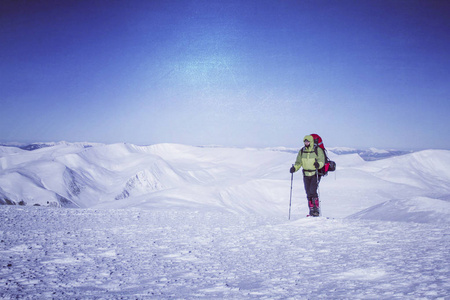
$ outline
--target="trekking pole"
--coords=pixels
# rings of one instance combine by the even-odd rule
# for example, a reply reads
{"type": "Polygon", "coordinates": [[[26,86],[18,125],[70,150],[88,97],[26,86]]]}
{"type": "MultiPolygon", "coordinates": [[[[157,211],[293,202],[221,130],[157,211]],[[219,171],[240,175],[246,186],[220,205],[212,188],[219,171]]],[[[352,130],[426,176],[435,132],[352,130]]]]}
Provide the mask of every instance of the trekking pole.
{"type": "MultiPolygon", "coordinates": [[[[320,196],[320,190],[319,185],[320,181],[319,172],[318,168],[316,168],[316,173],[317,189],[318,198],[319,200],[318,207],[321,207],[320,202],[321,197],[320,196]]],[[[322,215],[321,210],[320,208],[319,210],[319,216],[321,216],[322,215]]],[[[317,163],[317,159],[316,157],[316,161],[317,163]]]]}
{"type": "MultiPolygon", "coordinates": [[[[289,210],[289,216],[288,220],[290,220],[291,210],[291,206],[292,194],[293,178],[293,173],[291,173],[291,180],[290,195],[289,210]]],[[[294,167],[294,164],[291,166],[294,167]]]]}
{"type": "MultiPolygon", "coordinates": [[[[317,167],[315,172],[316,174],[317,187],[317,191],[319,191],[319,185],[320,179],[319,174],[318,170],[319,171],[317,167]]],[[[315,160],[317,163],[317,158],[315,160]]]]}
{"type": "MultiPolygon", "coordinates": [[[[319,178],[320,178],[318,173],[318,169],[316,169],[317,186],[317,192],[319,201],[318,205],[319,206],[317,207],[321,207],[320,202],[321,202],[319,183],[319,178]]],[[[319,211],[319,216],[323,215],[322,214],[322,209],[320,208],[319,211]]]]}

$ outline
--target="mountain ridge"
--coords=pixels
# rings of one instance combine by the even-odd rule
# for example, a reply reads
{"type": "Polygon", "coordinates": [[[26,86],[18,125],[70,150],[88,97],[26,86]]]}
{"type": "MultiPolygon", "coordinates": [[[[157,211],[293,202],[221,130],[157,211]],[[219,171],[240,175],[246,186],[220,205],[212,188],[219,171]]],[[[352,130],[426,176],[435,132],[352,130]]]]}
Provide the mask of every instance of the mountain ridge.
{"type": "MultiPolygon", "coordinates": [[[[166,207],[172,205],[189,208],[207,207],[240,213],[284,214],[289,190],[289,166],[295,161],[296,153],[277,149],[232,148],[222,147],[201,147],[177,144],[160,144],[144,146],[123,143],[109,144],[98,144],[87,147],[83,144],[62,143],[30,151],[0,148],[0,203],[89,208],[166,207]]],[[[332,217],[347,217],[388,201],[424,197],[435,199],[448,199],[450,175],[450,150],[425,150],[374,161],[365,161],[357,153],[343,154],[329,153],[330,159],[337,161],[337,171],[322,179],[319,191],[323,204],[323,212],[332,217]]],[[[306,209],[300,175],[294,174],[294,205],[301,211],[306,209]]]]}

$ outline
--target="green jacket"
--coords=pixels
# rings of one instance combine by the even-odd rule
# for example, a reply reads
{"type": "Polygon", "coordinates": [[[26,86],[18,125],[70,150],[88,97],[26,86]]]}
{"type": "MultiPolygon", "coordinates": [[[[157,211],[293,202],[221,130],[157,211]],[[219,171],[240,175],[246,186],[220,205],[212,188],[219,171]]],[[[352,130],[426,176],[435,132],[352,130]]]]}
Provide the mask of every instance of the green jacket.
{"type": "Polygon", "coordinates": [[[303,140],[307,139],[310,143],[310,147],[303,147],[298,153],[294,167],[296,172],[303,167],[303,174],[306,176],[316,176],[316,169],[314,165],[316,161],[319,163],[319,169],[323,167],[325,163],[325,156],[322,148],[317,147],[317,155],[314,149],[314,140],[311,135],[307,135],[303,140]]]}

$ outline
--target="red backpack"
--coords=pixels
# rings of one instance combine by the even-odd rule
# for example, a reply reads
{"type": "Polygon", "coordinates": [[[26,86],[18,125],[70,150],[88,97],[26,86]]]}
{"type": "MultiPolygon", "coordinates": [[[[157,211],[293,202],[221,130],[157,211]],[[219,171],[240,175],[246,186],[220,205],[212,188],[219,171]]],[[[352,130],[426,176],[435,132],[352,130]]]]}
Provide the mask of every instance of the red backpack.
{"type": "Polygon", "coordinates": [[[314,150],[317,156],[317,147],[318,147],[322,148],[324,153],[325,159],[325,166],[318,170],[318,175],[321,176],[325,176],[327,175],[329,171],[335,171],[336,167],[336,163],[333,161],[329,160],[327,153],[327,151],[324,146],[323,143],[322,139],[319,135],[315,134],[311,134],[314,140],[314,150]]]}

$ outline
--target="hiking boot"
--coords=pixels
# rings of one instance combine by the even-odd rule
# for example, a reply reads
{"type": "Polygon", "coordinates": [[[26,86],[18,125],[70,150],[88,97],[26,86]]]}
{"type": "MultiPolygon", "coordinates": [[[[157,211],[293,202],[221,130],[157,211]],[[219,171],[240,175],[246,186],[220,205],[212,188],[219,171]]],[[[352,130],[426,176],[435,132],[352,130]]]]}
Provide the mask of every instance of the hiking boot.
{"type": "Polygon", "coordinates": [[[320,216],[320,212],[318,208],[314,208],[312,212],[313,213],[309,213],[313,216],[316,217],[320,216]]]}

